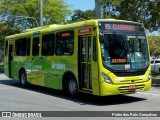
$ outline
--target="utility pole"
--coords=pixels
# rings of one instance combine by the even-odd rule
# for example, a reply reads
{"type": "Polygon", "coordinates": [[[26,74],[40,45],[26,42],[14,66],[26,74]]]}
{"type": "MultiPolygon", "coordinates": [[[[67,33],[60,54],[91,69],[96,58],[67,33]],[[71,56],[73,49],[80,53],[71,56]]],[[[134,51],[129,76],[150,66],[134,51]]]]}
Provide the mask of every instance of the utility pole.
{"type": "Polygon", "coordinates": [[[103,18],[109,18],[111,13],[112,0],[107,0],[106,2],[100,3],[100,0],[95,0],[95,9],[96,19],[103,18]]]}
{"type": "Polygon", "coordinates": [[[100,4],[99,0],[95,0],[95,13],[96,19],[102,18],[101,17],[101,15],[100,4]]]}
{"type": "Polygon", "coordinates": [[[111,16],[112,3],[112,0],[108,0],[108,2],[106,2],[105,9],[106,15],[105,16],[106,18],[110,18],[111,16]]]}
{"type": "Polygon", "coordinates": [[[39,0],[40,4],[40,26],[43,26],[43,0],[39,0]]]}

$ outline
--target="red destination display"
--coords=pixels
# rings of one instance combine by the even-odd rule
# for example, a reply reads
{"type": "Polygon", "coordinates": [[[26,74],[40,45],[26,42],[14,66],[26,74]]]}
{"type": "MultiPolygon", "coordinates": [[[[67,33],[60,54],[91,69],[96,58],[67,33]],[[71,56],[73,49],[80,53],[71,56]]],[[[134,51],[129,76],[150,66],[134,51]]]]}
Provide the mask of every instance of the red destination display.
{"type": "Polygon", "coordinates": [[[92,32],[92,28],[82,28],[84,29],[79,29],[78,32],[79,34],[92,32]]]}
{"type": "Polygon", "coordinates": [[[62,37],[70,36],[72,34],[68,33],[64,33],[63,32],[62,37]]]}

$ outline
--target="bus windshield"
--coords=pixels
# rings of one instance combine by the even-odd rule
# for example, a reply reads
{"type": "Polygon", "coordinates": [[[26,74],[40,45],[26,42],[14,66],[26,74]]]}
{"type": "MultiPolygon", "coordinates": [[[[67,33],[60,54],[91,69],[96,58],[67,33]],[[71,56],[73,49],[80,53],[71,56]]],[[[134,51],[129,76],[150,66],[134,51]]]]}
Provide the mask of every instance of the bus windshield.
{"type": "Polygon", "coordinates": [[[103,35],[103,39],[101,43],[101,45],[102,61],[104,66],[113,70],[135,70],[142,69],[146,68],[149,64],[148,48],[146,39],[145,34],[124,34],[124,32],[117,32],[119,33],[114,32],[112,33],[104,33],[103,35]]]}

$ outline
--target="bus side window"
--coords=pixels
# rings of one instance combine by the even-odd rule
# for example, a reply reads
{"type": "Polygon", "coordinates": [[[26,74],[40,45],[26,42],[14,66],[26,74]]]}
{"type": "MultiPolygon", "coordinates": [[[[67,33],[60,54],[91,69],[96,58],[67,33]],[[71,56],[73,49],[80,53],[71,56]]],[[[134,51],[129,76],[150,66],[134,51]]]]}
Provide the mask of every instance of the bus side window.
{"type": "Polygon", "coordinates": [[[15,52],[17,56],[25,56],[30,54],[27,52],[31,52],[30,51],[29,47],[30,49],[29,45],[30,47],[29,43],[30,43],[28,39],[26,38],[20,38],[16,40],[15,45],[16,51],[15,52]]]}
{"type": "Polygon", "coordinates": [[[30,54],[30,41],[31,41],[30,37],[28,37],[27,42],[27,56],[31,55],[30,54]]]}
{"type": "Polygon", "coordinates": [[[46,34],[42,36],[42,51],[41,52],[43,56],[50,56],[54,55],[54,46],[55,38],[55,34],[51,33],[53,34],[46,34]]]}
{"type": "Polygon", "coordinates": [[[73,30],[69,30],[69,31],[60,32],[56,34],[56,50],[55,48],[56,55],[62,55],[67,56],[68,55],[72,55],[74,51],[73,52],[74,48],[74,31],[73,30]]]}
{"type": "Polygon", "coordinates": [[[34,39],[33,37],[32,50],[32,55],[34,56],[38,56],[39,54],[39,37],[35,37],[34,39]]]}

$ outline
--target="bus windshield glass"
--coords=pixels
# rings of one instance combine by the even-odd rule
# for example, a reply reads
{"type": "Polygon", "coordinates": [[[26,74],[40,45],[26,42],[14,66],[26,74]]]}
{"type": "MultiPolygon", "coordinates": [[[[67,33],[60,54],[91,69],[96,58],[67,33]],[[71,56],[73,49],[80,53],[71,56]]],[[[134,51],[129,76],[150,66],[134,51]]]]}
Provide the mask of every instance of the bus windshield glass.
{"type": "Polygon", "coordinates": [[[112,70],[119,70],[117,71],[126,70],[140,70],[144,69],[148,67],[149,63],[148,47],[146,38],[145,33],[141,26],[142,25],[126,24],[114,24],[108,24],[103,23],[103,31],[101,30],[100,29],[100,33],[102,37],[100,37],[100,40],[102,60],[104,67],[108,68],[112,70]]]}

